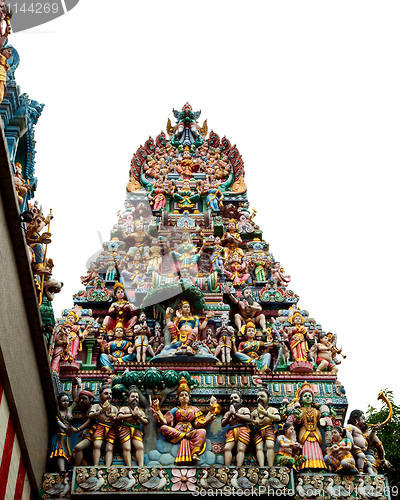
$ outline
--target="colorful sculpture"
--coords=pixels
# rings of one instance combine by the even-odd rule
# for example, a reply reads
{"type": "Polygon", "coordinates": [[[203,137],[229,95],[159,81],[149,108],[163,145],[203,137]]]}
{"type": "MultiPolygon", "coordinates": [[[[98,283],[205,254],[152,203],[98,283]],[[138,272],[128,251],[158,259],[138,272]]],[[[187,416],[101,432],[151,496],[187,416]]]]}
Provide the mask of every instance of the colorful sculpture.
{"type": "Polygon", "coordinates": [[[250,442],[250,437],[249,424],[251,420],[251,414],[249,408],[242,406],[242,398],[240,392],[236,390],[232,390],[230,397],[230,407],[228,412],[224,416],[221,421],[221,426],[224,427],[229,425],[229,428],[226,437],[224,449],[224,459],[225,465],[230,466],[232,461],[232,453],[235,447],[237,448],[236,465],[239,467],[243,465],[246,449],[250,442]]]}
{"type": "Polygon", "coordinates": [[[303,452],[307,459],[300,467],[300,469],[327,469],[321,447],[323,443],[321,433],[318,427],[318,423],[322,426],[326,425],[325,420],[321,418],[321,412],[313,406],[313,402],[314,394],[310,385],[306,382],[303,383],[296,396],[299,400],[301,406],[296,408],[294,411],[295,416],[294,423],[300,425],[299,436],[299,441],[302,446],[303,452]]]}
{"type": "Polygon", "coordinates": [[[351,439],[347,437],[347,433],[346,430],[336,425],[332,431],[333,445],[327,451],[327,455],[325,455],[324,459],[327,465],[335,472],[343,471],[347,474],[351,473],[356,474],[358,473],[358,469],[356,468],[354,459],[351,453],[353,443],[351,439]]]}
{"type": "Polygon", "coordinates": [[[109,314],[104,320],[103,325],[107,332],[112,330],[116,327],[117,323],[127,330],[130,330],[134,326],[137,321],[137,317],[132,314],[137,310],[127,299],[125,292],[125,286],[121,283],[117,282],[113,288],[113,297],[115,300],[111,305],[108,312],[109,314]]]}
{"type": "Polygon", "coordinates": [[[308,329],[303,324],[305,320],[299,312],[296,312],[287,320],[293,325],[290,330],[290,348],[293,360],[296,361],[307,361],[308,349],[307,339],[308,329]]]}
{"type": "Polygon", "coordinates": [[[136,359],[133,344],[125,338],[125,331],[121,323],[118,322],[113,332],[113,340],[108,342],[99,336],[98,340],[101,350],[100,358],[101,370],[110,372],[113,371],[115,363],[119,363],[134,362],[136,359]]]}
{"type": "Polygon", "coordinates": [[[50,446],[51,450],[50,458],[56,458],[59,471],[61,472],[65,471],[65,461],[70,462],[72,458],[72,451],[70,445],[69,438],[70,434],[79,432],[79,429],[77,429],[70,424],[72,420],[72,415],[69,406],[69,397],[67,393],[62,392],[57,396],[58,404],[58,414],[56,418],[57,424],[57,432],[53,435],[50,446]]]}
{"type": "Polygon", "coordinates": [[[244,328],[244,332],[246,339],[245,341],[240,343],[237,350],[234,354],[235,358],[244,363],[252,363],[256,364],[258,370],[262,372],[266,372],[270,371],[269,364],[270,364],[271,356],[269,350],[273,343],[256,340],[256,329],[254,324],[250,319],[244,328]]]}
{"type": "Polygon", "coordinates": [[[278,438],[279,449],[277,455],[277,464],[283,466],[281,465],[286,465],[293,466],[299,468],[307,460],[306,456],[300,454],[302,448],[301,444],[297,442],[296,437],[296,432],[293,425],[289,422],[286,422],[282,429],[283,434],[281,434],[278,438]]]}
{"type": "Polygon", "coordinates": [[[269,400],[270,396],[267,390],[262,389],[258,391],[257,400],[257,407],[251,414],[251,421],[253,428],[253,440],[256,450],[257,461],[260,467],[264,467],[265,459],[264,450],[265,446],[267,450],[266,455],[269,468],[274,465],[274,448],[276,439],[275,436],[274,427],[275,423],[280,422],[281,418],[277,409],[273,407],[269,407],[269,400]]]}
{"type": "Polygon", "coordinates": [[[116,419],[120,424],[118,431],[118,438],[122,446],[123,457],[126,466],[131,466],[131,448],[133,447],[135,451],[135,459],[139,467],[143,466],[144,460],[143,435],[139,427],[140,424],[145,426],[148,424],[148,420],[143,409],[139,405],[139,393],[137,389],[131,389],[127,396],[127,405],[120,408],[116,419]]]}
{"type": "Polygon", "coordinates": [[[114,444],[117,437],[118,430],[118,426],[115,420],[118,414],[117,408],[111,404],[112,396],[112,391],[110,386],[105,384],[99,389],[100,403],[93,404],[87,416],[92,419],[97,417],[97,423],[92,437],[93,445],[93,465],[98,466],[100,461],[102,444],[105,440],[105,466],[110,467],[112,463],[113,457],[114,444]]]}
{"type": "Polygon", "coordinates": [[[179,449],[175,461],[175,465],[183,465],[195,463],[200,460],[200,456],[205,450],[206,431],[204,428],[216,418],[216,414],[210,410],[205,417],[201,411],[196,407],[190,405],[190,389],[185,378],[182,376],[177,389],[177,393],[179,404],[170,411],[164,416],[161,411],[156,405],[152,407],[153,414],[156,416],[157,420],[163,424],[160,429],[165,439],[179,444],[179,449]]]}
{"type": "Polygon", "coordinates": [[[194,208],[196,204],[200,199],[200,194],[191,190],[189,181],[185,180],[182,184],[182,188],[177,192],[172,195],[174,200],[177,204],[179,210],[184,211],[188,211],[194,208]]]}
{"type": "Polygon", "coordinates": [[[262,333],[267,333],[266,327],[265,316],[262,312],[262,307],[252,298],[252,290],[248,287],[244,288],[242,292],[243,298],[239,299],[232,294],[231,290],[227,285],[225,291],[233,302],[234,304],[238,306],[240,313],[236,313],[234,317],[235,321],[235,325],[240,332],[243,325],[249,320],[253,321],[255,325],[262,327],[262,333]]]}

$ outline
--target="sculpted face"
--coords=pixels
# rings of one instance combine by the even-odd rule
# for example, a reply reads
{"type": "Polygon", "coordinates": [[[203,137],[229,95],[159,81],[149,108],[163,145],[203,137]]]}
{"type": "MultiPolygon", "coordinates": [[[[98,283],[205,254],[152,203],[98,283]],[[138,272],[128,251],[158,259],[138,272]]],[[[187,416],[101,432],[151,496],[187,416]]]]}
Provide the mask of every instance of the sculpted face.
{"type": "Polygon", "coordinates": [[[138,263],[139,262],[141,262],[141,256],[137,251],[134,256],[134,261],[138,263]]]}
{"type": "Polygon", "coordinates": [[[123,338],[124,336],[124,329],[121,327],[117,327],[116,329],[115,327],[114,336],[117,338],[123,338]]]}
{"type": "Polygon", "coordinates": [[[111,388],[107,388],[101,393],[100,398],[103,402],[104,402],[108,400],[111,401],[112,397],[112,392],[111,388]]]}
{"type": "Polygon", "coordinates": [[[146,315],[145,313],[141,313],[139,319],[140,322],[142,322],[146,321],[146,315]]]}
{"type": "Polygon", "coordinates": [[[216,245],[220,245],[221,244],[221,240],[220,237],[216,237],[215,239],[215,243],[216,245]]]}
{"type": "Polygon", "coordinates": [[[313,400],[313,396],[311,392],[305,392],[302,397],[302,402],[307,405],[308,405],[312,404],[313,400]]]}
{"type": "Polygon", "coordinates": [[[254,338],[256,334],[256,331],[254,327],[249,326],[246,330],[246,337],[249,338],[254,338]]]}
{"type": "Polygon", "coordinates": [[[365,413],[362,413],[358,421],[358,427],[362,430],[366,430],[368,426],[367,426],[366,422],[366,418],[364,414],[365,413]]]}
{"type": "Polygon", "coordinates": [[[245,289],[243,293],[244,298],[247,299],[252,297],[252,293],[250,289],[245,289]]]}
{"type": "Polygon", "coordinates": [[[262,403],[263,406],[266,407],[268,406],[269,400],[269,396],[267,392],[265,391],[259,391],[258,394],[257,399],[258,403],[262,403]]]}
{"type": "Polygon", "coordinates": [[[61,397],[59,401],[59,405],[60,409],[64,409],[68,408],[69,404],[69,399],[67,395],[65,395],[61,397]]]}
{"type": "Polygon", "coordinates": [[[181,391],[178,397],[179,402],[183,405],[185,405],[189,403],[190,397],[188,392],[186,391],[181,391]]]}
{"type": "Polygon", "coordinates": [[[241,402],[241,398],[239,394],[235,392],[232,392],[230,396],[230,402],[233,404],[240,404],[241,402]]]}
{"type": "Polygon", "coordinates": [[[291,438],[295,433],[294,427],[292,426],[291,426],[285,431],[285,435],[289,438],[291,438]]]}
{"type": "Polygon", "coordinates": [[[227,325],[229,319],[227,314],[222,314],[221,317],[221,321],[222,325],[227,325]]]}
{"type": "Polygon", "coordinates": [[[115,293],[116,298],[120,301],[124,299],[124,290],[120,287],[118,287],[115,293]]]}
{"type": "Polygon", "coordinates": [[[78,402],[79,406],[84,407],[86,407],[90,405],[91,403],[90,397],[85,394],[80,394],[78,398],[78,402]]]}
{"type": "Polygon", "coordinates": [[[188,303],[184,303],[181,308],[183,315],[186,316],[190,315],[191,310],[190,309],[190,304],[188,303]]]}
{"type": "Polygon", "coordinates": [[[236,228],[236,224],[234,222],[230,222],[228,225],[228,231],[230,232],[234,232],[236,228]]]}
{"type": "Polygon", "coordinates": [[[182,187],[183,190],[190,190],[190,183],[186,181],[187,182],[183,182],[182,187]]]}
{"type": "Polygon", "coordinates": [[[295,317],[293,321],[293,322],[295,325],[299,325],[302,324],[302,321],[300,316],[295,316],[295,317]]]}
{"type": "Polygon", "coordinates": [[[128,402],[130,403],[134,403],[138,404],[139,402],[139,394],[136,392],[131,392],[128,398],[128,402]]]}
{"type": "Polygon", "coordinates": [[[340,441],[341,437],[339,433],[336,429],[333,429],[332,432],[332,437],[333,441],[337,443],[338,442],[340,441]]]}

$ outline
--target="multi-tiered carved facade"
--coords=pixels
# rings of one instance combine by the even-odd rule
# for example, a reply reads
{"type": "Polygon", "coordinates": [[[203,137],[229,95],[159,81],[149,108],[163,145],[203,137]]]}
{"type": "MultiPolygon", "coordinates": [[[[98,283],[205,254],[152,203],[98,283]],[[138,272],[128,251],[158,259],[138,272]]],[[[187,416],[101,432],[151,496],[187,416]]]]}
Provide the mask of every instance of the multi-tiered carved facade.
{"type": "Polygon", "coordinates": [[[50,352],[53,375],[59,395],[59,410],[51,443],[49,468],[43,480],[43,497],[102,495],[123,493],[172,492],[183,493],[237,491],[314,498],[357,497],[357,486],[386,499],[384,475],[374,475],[385,454],[374,432],[365,435],[363,415],[356,415],[344,432],[347,401],[344,388],[337,378],[338,367],[344,358],[335,335],[323,329],[309,312],[299,306],[299,297],[289,287],[291,279],[269,249],[247,198],[243,160],[237,146],[197,122],[200,115],[187,103],[180,112],[174,110],[175,126],[168,120],[167,131],[139,146],[131,161],[125,201],[110,237],[82,280],[84,287],[74,295],[74,302],[55,326],[50,352]]]}

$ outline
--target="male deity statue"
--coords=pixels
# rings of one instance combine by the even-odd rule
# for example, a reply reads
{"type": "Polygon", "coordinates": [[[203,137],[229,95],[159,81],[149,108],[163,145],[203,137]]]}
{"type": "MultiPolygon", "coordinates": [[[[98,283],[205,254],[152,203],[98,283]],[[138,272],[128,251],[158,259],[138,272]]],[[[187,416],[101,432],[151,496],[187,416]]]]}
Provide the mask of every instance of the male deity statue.
{"type": "Polygon", "coordinates": [[[124,461],[126,466],[131,467],[131,448],[135,448],[135,458],[138,466],[142,467],[144,463],[144,458],[143,435],[139,427],[140,423],[145,426],[148,424],[148,420],[143,409],[139,405],[139,393],[137,389],[131,389],[128,394],[127,405],[120,408],[117,417],[117,421],[120,422],[120,426],[118,430],[118,437],[121,444],[124,461]]]}
{"type": "Polygon", "coordinates": [[[118,431],[118,426],[115,421],[119,410],[111,404],[112,396],[111,385],[105,384],[99,389],[100,399],[100,403],[93,404],[91,409],[88,414],[88,418],[97,418],[97,425],[92,437],[93,445],[93,464],[98,467],[99,463],[103,441],[106,441],[105,448],[105,466],[110,467],[112,463],[114,446],[118,431]]]}
{"type": "Polygon", "coordinates": [[[252,297],[252,292],[251,288],[247,287],[243,289],[243,298],[241,299],[236,298],[232,293],[230,288],[226,285],[225,291],[234,303],[238,306],[240,313],[236,313],[234,318],[236,327],[240,332],[241,327],[246,324],[248,320],[252,320],[256,326],[260,326],[262,329],[262,333],[267,333],[265,316],[262,312],[262,307],[252,297]]]}
{"type": "Polygon", "coordinates": [[[270,397],[269,392],[265,389],[259,389],[257,397],[257,407],[251,414],[252,423],[254,431],[253,440],[256,450],[257,461],[260,467],[264,467],[265,460],[264,447],[266,444],[267,452],[266,451],[268,466],[272,467],[274,463],[274,448],[276,440],[274,430],[274,422],[280,422],[281,418],[277,409],[273,407],[268,407],[270,397]]]}
{"type": "Polygon", "coordinates": [[[346,430],[350,432],[354,443],[351,452],[355,459],[357,467],[360,473],[376,474],[376,462],[373,447],[377,450],[378,457],[380,461],[387,462],[385,459],[385,451],[381,442],[376,434],[376,430],[380,428],[380,423],[373,429],[369,429],[364,413],[360,410],[353,410],[350,414],[346,428],[346,430]]]}
{"type": "Polygon", "coordinates": [[[246,449],[250,442],[250,436],[249,425],[251,418],[251,413],[248,407],[242,407],[242,400],[241,395],[238,390],[234,390],[231,394],[230,399],[231,403],[229,411],[224,416],[221,421],[221,426],[224,427],[229,425],[229,429],[226,435],[225,448],[224,446],[225,465],[230,466],[232,461],[232,452],[236,445],[237,448],[236,464],[239,468],[243,465],[246,449]]]}

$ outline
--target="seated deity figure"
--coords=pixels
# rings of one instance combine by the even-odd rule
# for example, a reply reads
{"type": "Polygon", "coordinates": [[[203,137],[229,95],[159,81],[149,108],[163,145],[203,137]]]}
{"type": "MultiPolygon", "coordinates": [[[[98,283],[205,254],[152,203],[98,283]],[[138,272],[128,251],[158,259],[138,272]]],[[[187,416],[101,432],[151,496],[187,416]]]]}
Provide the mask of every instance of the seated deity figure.
{"type": "Polygon", "coordinates": [[[224,197],[220,190],[218,189],[216,181],[212,180],[208,188],[208,186],[202,191],[207,194],[206,201],[207,209],[211,211],[218,211],[222,205],[222,200],[224,197]]]}
{"type": "Polygon", "coordinates": [[[133,343],[125,339],[125,330],[122,325],[123,324],[118,322],[113,332],[113,340],[108,342],[101,337],[97,338],[100,345],[101,354],[100,355],[101,370],[110,372],[114,370],[116,363],[134,362],[136,360],[136,356],[134,352],[134,348],[133,343]]]}
{"type": "Polygon", "coordinates": [[[357,474],[358,470],[356,466],[355,461],[351,453],[351,451],[353,444],[352,440],[347,435],[347,431],[339,426],[335,426],[332,431],[332,439],[333,443],[331,447],[327,449],[324,459],[327,465],[335,472],[346,471],[346,474],[352,473],[353,474],[357,474]]]}
{"type": "Polygon", "coordinates": [[[167,327],[171,335],[172,340],[171,345],[172,348],[177,348],[175,355],[194,355],[195,353],[191,345],[195,341],[199,341],[199,330],[203,330],[208,325],[208,319],[213,316],[213,312],[208,312],[206,318],[202,324],[200,324],[199,316],[193,316],[191,313],[191,307],[189,301],[184,300],[180,303],[180,307],[176,311],[175,319],[172,319],[173,309],[169,307],[166,311],[166,315],[167,327]]]}
{"type": "Polygon", "coordinates": [[[131,329],[137,321],[137,317],[132,314],[137,310],[127,299],[124,284],[117,282],[113,288],[113,297],[115,300],[111,305],[108,312],[109,313],[104,320],[103,325],[107,332],[114,329],[118,321],[126,330],[131,329]]]}
{"type": "Polygon", "coordinates": [[[271,356],[268,350],[275,344],[272,342],[267,342],[256,340],[256,329],[254,324],[251,320],[247,322],[244,331],[246,339],[245,341],[240,343],[237,350],[235,349],[234,355],[237,360],[246,363],[252,363],[256,364],[258,370],[265,372],[271,371],[269,367],[271,356]]]}
{"type": "Polygon", "coordinates": [[[182,377],[177,388],[178,404],[164,415],[162,413],[155,400],[152,406],[152,411],[155,417],[162,425],[160,429],[165,439],[174,443],[179,443],[179,447],[175,462],[176,465],[190,465],[200,461],[200,455],[204,453],[206,448],[206,426],[215,420],[216,415],[210,405],[210,410],[205,417],[197,407],[190,405],[190,389],[186,379],[182,377]]]}
{"type": "Polygon", "coordinates": [[[192,178],[194,173],[198,172],[200,167],[200,162],[198,158],[193,160],[188,146],[186,146],[182,154],[182,158],[176,168],[177,173],[184,179],[188,179],[192,178]]]}
{"type": "Polygon", "coordinates": [[[243,263],[243,257],[241,249],[235,249],[230,252],[227,264],[224,270],[227,277],[232,281],[232,285],[235,287],[241,286],[248,282],[250,275],[247,271],[246,263],[243,263]]]}
{"type": "Polygon", "coordinates": [[[173,198],[177,204],[179,210],[183,211],[187,210],[188,211],[194,208],[196,204],[200,199],[200,194],[197,192],[193,192],[190,187],[190,182],[186,180],[182,184],[182,188],[178,192],[173,194],[173,198]]]}
{"type": "Polygon", "coordinates": [[[26,240],[33,253],[34,258],[33,262],[34,274],[39,275],[51,275],[52,273],[51,269],[45,261],[45,252],[44,245],[50,243],[51,234],[47,232],[40,233],[45,227],[49,225],[53,217],[50,213],[45,219],[39,212],[33,219],[29,225],[26,232],[26,240]]]}
{"type": "Polygon", "coordinates": [[[288,465],[297,468],[301,466],[308,458],[304,455],[300,455],[302,447],[301,444],[297,442],[296,436],[296,432],[292,423],[286,422],[283,426],[282,430],[282,434],[278,436],[278,440],[279,448],[276,459],[278,465],[288,465]]]}

